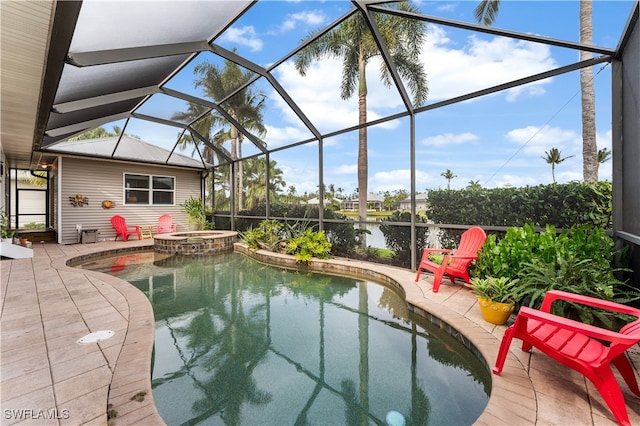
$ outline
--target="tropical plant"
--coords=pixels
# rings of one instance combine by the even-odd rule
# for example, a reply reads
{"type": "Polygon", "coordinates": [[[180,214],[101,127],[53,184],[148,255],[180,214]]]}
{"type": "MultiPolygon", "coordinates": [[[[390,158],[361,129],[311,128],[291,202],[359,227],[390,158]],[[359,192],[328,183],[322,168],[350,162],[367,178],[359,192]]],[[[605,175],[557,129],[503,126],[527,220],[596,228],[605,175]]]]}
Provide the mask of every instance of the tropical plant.
{"type": "Polygon", "coordinates": [[[453,174],[453,172],[449,169],[448,168],[445,172],[441,173],[441,177],[442,175],[447,181],[447,188],[449,191],[450,187],[451,180],[457,177],[457,175],[453,174]]]}
{"type": "Polygon", "coordinates": [[[561,157],[561,151],[554,147],[549,150],[550,151],[545,151],[546,156],[541,156],[547,163],[551,165],[553,183],[556,183],[555,172],[555,166],[561,163],[570,158],[575,157],[573,155],[566,157],[561,157]]]}
{"type": "MultiPolygon", "coordinates": [[[[359,208],[360,228],[364,229],[367,218],[368,170],[367,127],[367,100],[366,67],[373,58],[381,57],[381,53],[364,16],[359,13],[354,13],[332,30],[323,34],[295,56],[295,66],[299,73],[304,76],[314,60],[322,58],[337,58],[342,60],[342,75],[341,98],[345,100],[350,99],[355,92],[358,96],[359,128],[358,169],[358,190],[359,208]]],[[[426,26],[422,21],[381,13],[372,14],[373,22],[383,36],[385,45],[397,70],[413,93],[415,106],[423,105],[428,93],[426,75],[419,57],[426,34],[426,26]]],[[[380,78],[386,86],[390,87],[393,81],[392,74],[385,61],[381,61],[380,78]]],[[[396,3],[389,3],[386,7],[414,13],[420,11],[409,2],[404,1],[396,3]]],[[[304,39],[303,43],[318,35],[316,31],[304,39]]],[[[363,235],[361,243],[364,248],[367,242],[363,235]]]]}
{"type": "MultiPolygon", "coordinates": [[[[618,259],[624,260],[625,250],[616,250],[614,240],[601,228],[590,226],[577,227],[557,233],[553,226],[547,226],[544,232],[536,232],[533,226],[529,224],[521,228],[509,228],[504,238],[497,241],[494,235],[489,235],[479,254],[476,267],[472,272],[473,277],[503,277],[510,280],[519,280],[512,292],[515,302],[538,309],[547,291],[554,289],[590,296],[619,303],[628,303],[640,297],[629,285],[618,279],[615,275],[628,270],[615,266],[618,259]]],[[[555,313],[565,314],[569,311],[573,312],[586,322],[592,322],[596,317],[606,323],[606,319],[600,317],[591,309],[580,306],[572,307],[561,305],[555,313]]]]}
{"type": "Polygon", "coordinates": [[[122,129],[118,126],[113,126],[113,131],[111,132],[107,131],[104,127],[100,126],[92,129],[70,138],[69,137],[68,141],[74,141],[92,139],[111,137],[118,136],[122,133],[122,129]]]}
{"type": "Polygon", "coordinates": [[[494,277],[488,276],[483,278],[475,277],[471,279],[471,284],[465,284],[465,286],[469,287],[472,293],[479,297],[481,297],[493,302],[504,303],[515,303],[514,291],[519,280],[505,277],[494,277]]]}
{"type": "MultiPolygon", "coordinates": [[[[263,123],[263,111],[266,95],[260,91],[255,91],[245,86],[255,75],[251,72],[242,70],[238,65],[231,61],[225,60],[223,69],[208,62],[203,62],[194,68],[194,74],[199,76],[194,83],[194,87],[202,89],[208,99],[224,100],[221,104],[227,114],[244,129],[255,135],[259,143],[264,144],[261,139],[266,135],[266,128],[263,123]]],[[[192,105],[186,113],[175,114],[173,118],[185,121],[191,120],[194,124],[193,128],[203,135],[211,145],[208,149],[214,149],[226,161],[235,161],[242,158],[242,145],[245,135],[219,111],[192,105]],[[230,151],[223,148],[225,141],[230,141],[230,151]],[[212,134],[212,129],[222,127],[218,131],[212,134]]],[[[244,204],[243,165],[239,161],[237,171],[237,200],[239,209],[243,209],[244,204]]],[[[180,141],[184,144],[195,143],[195,139],[189,136],[180,141]]],[[[203,155],[207,160],[211,158],[211,154],[203,155]]],[[[227,179],[231,180],[230,173],[227,179]]]]}
{"type": "MultiPolygon", "coordinates": [[[[380,226],[380,230],[384,236],[386,245],[389,249],[393,250],[395,263],[400,266],[406,267],[410,267],[411,263],[411,228],[408,226],[403,226],[390,224],[387,222],[405,222],[409,223],[411,220],[411,214],[407,212],[403,212],[395,211],[388,219],[381,222],[380,226]]],[[[423,249],[427,246],[427,239],[429,232],[428,228],[424,227],[416,227],[415,234],[416,232],[416,253],[422,253],[423,249]]],[[[415,219],[417,223],[425,223],[427,220],[422,217],[418,216],[415,219]]]]}
{"type": "Polygon", "coordinates": [[[258,227],[240,233],[241,241],[246,244],[249,248],[256,249],[263,249],[275,252],[282,252],[293,255],[298,262],[309,262],[313,257],[320,258],[329,258],[332,245],[328,240],[324,231],[315,231],[308,220],[296,221],[286,225],[282,222],[272,219],[261,221],[258,227]]]}
{"type": "Polygon", "coordinates": [[[598,163],[602,164],[608,161],[611,157],[612,152],[606,148],[603,148],[599,150],[598,151],[597,157],[598,163]]]}
{"type": "Polygon", "coordinates": [[[468,184],[466,188],[467,189],[473,191],[478,191],[482,189],[482,186],[478,180],[475,181],[471,180],[468,184]]]}
{"type": "Polygon", "coordinates": [[[197,230],[209,229],[213,229],[213,224],[208,221],[205,214],[202,200],[199,198],[190,197],[190,198],[180,205],[182,209],[187,215],[187,220],[190,226],[197,230]]]}
{"type": "MultiPolygon", "coordinates": [[[[582,67],[580,71],[580,78],[582,113],[583,165],[583,182],[597,182],[599,165],[596,138],[595,111],[595,93],[592,67],[582,67]]],[[[579,5],[580,33],[580,44],[587,45],[592,45],[592,0],[580,0],[579,5]]],[[[488,26],[492,25],[499,13],[500,0],[481,0],[474,11],[475,16],[477,21],[488,26]]],[[[586,50],[582,49],[579,54],[580,61],[585,61],[591,59],[592,53],[586,50]]]]}
{"type": "Polygon", "coordinates": [[[290,240],[286,245],[285,252],[294,255],[296,261],[304,263],[311,261],[313,257],[323,259],[330,258],[331,244],[327,239],[324,231],[315,231],[311,228],[307,228],[303,233],[290,240]]]}
{"type": "Polygon", "coordinates": [[[281,247],[286,244],[282,230],[283,230],[284,224],[277,220],[263,220],[258,227],[249,229],[246,231],[240,233],[240,240],[252,249],[264,249],[275,252],[280,252],[281,247]]]}
{"type": "Polygon", "coordinates": [[[267,182],[267,177],[266,160],[262,157],[254,157],[242,162],[246,163],[245,172],[245,182],[247,198],[245,204],[248,209],[260,203],[266,202],[267,196],[267,191],[269,191],[269,196],[272,201],[276,200],[278,192],[284,189],[285,183],[282,176],[283,174],[282,170],[278,168],[275,160],[269,161],[269,182],[267,182]]]}
{"type": "Polygon", "coordinates": [[[10,222],[8,215],[3,211],[1,212],[0,213],[0,226],[1,238],[4,239],[10,239],[14,237],[15,231],[11,229],[10,222]]]}

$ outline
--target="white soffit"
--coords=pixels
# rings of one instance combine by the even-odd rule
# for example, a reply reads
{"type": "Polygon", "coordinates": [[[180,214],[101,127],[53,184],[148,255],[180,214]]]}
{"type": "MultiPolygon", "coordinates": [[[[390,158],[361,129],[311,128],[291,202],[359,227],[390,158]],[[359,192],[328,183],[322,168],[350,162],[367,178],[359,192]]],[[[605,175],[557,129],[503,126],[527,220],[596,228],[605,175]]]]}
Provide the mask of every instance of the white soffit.
{"type": "Polygon", "coordinates": [[[30,163],[36,117],[48,48],[49,35],[55,5],[55,1],[14,1],[0,0],[0,53],[0,86],[1,117],[0,125],[2,150],[13,153],[11,166],[28,167],[30,163]]]}

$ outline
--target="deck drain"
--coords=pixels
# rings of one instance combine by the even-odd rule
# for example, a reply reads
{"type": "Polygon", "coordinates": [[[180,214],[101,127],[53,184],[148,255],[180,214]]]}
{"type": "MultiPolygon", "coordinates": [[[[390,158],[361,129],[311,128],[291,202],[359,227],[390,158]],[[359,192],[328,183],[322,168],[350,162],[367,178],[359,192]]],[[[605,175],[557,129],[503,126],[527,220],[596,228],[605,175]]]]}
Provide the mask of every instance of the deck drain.
{"type": "Polygon", "coordinates": [[[81,344],[85,344],[96,343],[100,341],[105,340],[112,337],[115,333],[111,330],[101,330],[96,332],[88,334],[79,339],[77,343],[81,344]]]}

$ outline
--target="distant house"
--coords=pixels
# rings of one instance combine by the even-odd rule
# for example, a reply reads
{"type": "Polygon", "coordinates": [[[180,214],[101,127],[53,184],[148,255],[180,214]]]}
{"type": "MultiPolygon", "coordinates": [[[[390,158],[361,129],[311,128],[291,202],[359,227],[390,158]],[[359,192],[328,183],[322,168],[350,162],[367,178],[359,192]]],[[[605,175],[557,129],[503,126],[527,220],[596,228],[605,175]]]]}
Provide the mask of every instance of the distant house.
{"type": "MultiPolygon", "coordinates": [[[[371,193],[369,193],[367,197],[367,210],[374,211],[383,211],[383,206],[384,198],[382,195],[371,193]]],[[[357,211],[359,208],[359,201],[357,196],[348,200],[347,200],[342,203],[342,209],[347,210],[357,211]]]]}
{"type": "Polygon", "coordinates": [[[115,233],[109,219],[116,214],[125,217],[127,225],[140,225],[153,226],[154,234],[159,215],[170,214],[179,231],[188,229],[186,217],[179,205],[191,197],[200,198],[203,186],[201,174],[203,167],[203,162],[127,136],[122,136],[128,140],[117,145],[117,137],[67,142],[56,146],[57,160],[50,169],[50,184],[57,207],[52,212],[54,225],[59,243],[67,244],[80,242],[82,229],[97,230],[97,240],[114,239],[115,233]],[[88,203],[73,203],[75,197],[86,199],[88,203]],[[131,157],[144,158],[144,163],[126,159],[131,157]],[[87,155],[106,158],[86,158],[87,155]],[[109,158],[114,151],[118,155],[109,158]],[[108,208],[108,200],[114,207],[108,208]]]}
{"type": "MultiPolygon", "coordinates": [[[[426,205],[428,197],[426,193],[417,193],[415,197],[416,211],[426,211],[426,205]]],[[[411,210],[411,197],[409,197],[399,202],[398,207],[399,210],[411,210]]]]}
{"type": "MultiPolygon", "coordinates": [[[[340,206],[342,202],[342,200],[336,198],[332,200],[328,199],[325,198],[324,203],[324,207],[331,206],[340,206]]],[[[315,197],[310,199],[306,201],[306,204],[309,205],[319,206],[320,202],[319,198],[315,197]]]]}

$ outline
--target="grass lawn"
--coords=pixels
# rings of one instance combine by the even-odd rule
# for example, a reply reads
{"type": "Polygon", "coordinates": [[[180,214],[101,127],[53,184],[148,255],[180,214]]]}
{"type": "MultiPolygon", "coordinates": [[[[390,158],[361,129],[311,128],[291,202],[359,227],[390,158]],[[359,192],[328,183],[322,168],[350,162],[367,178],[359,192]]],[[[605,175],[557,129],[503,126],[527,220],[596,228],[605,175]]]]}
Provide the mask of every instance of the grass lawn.
{"type": "MultiPolygon", "coordinates": [[[[367,211],[367,218],[382,219],[386,219],[393,214],[396,210],[392,211],[367,211]]],[[[357,219],[359,215],[357,211],[349,211],[339,210],[335,212],[350,218],[354,218],[357,219]]],[[[419,216],[427,217],[424,211],[418,211],[415,213],[419,216]]]]}
{"type": "MultiPolygon", "coordinates": [[[[367,217],[370,218],[381,219],[385,219],[389,217],[394,211],[367,211],[367,217]]],[[[351,218],[358,218],[359,216],[358,211],[346,211],[340,210],[336,212],[351,218]]]]}

